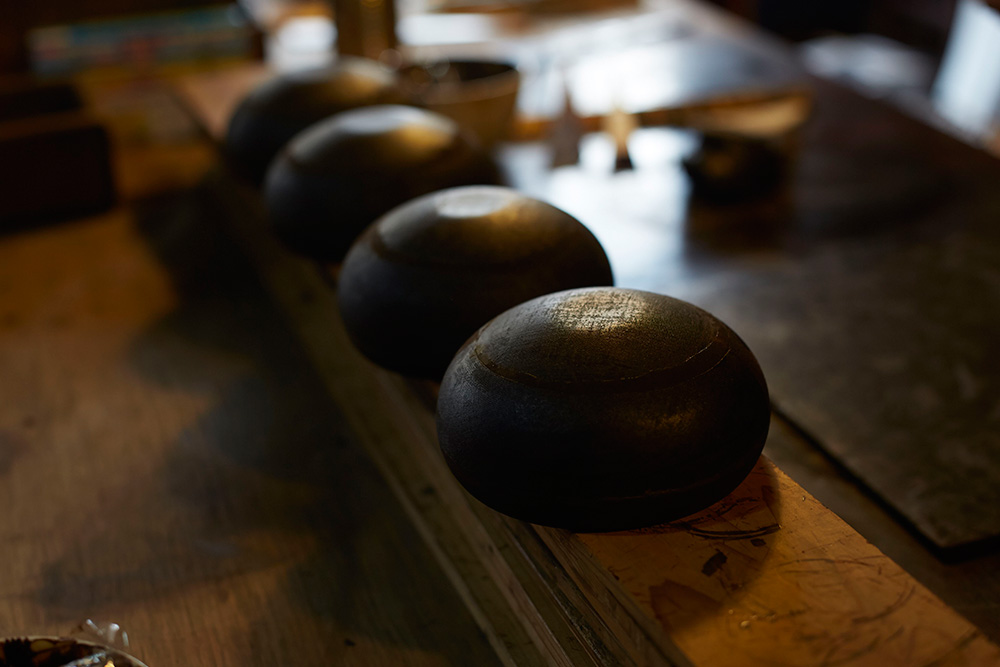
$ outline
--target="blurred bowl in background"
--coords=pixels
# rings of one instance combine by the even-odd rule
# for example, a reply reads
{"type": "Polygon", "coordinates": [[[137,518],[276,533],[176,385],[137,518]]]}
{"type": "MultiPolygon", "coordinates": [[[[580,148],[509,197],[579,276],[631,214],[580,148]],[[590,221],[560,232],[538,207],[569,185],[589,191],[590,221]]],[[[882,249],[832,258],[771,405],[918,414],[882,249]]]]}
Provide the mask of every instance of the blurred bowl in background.
{"type": "Polygon", "coordinates": [[[385,105],[347,111],[310,127],[292,140],[268,170],[264,191],[274,233],[291,250],[322,261],[340,261],[356,237],[383,213],[415,197],[441,189],[463,185],[494,184],[499,180],[499,170],[488,154],[481,150],[453,120],[436,113],[414,107],[385,105]]]}
{"type": "Polygon", "coordinates": [[[374,61],[351,57],[341,57],[333,65],[277,75],[256,87],[239,105],[230,120],[225,141],[225,153],[232,167],[256,186],[261,183],[269,165],[289,140],[308,127],[332,115],[355,108],[383,104],[403,103],[407,101],[394,72],[374,61]]]}
{"type": "Polygon", "coordinates": [[[513,119],[520,83],[520,74],[514,65],[506,62],[483,60],[456,60],[431,61],[404,65],[399,71],[403,90],[414,103],[453,119],[462,127],[475,135],[484,148],[489,148],[507,136],[513,119]]]}
{"type": "Polygon", "coordinates": [[[684,126],[697,130],[701,136],[699,149],[683,161],[683,167],[691,179],[693,195],[700,200],[713,203],[729,203],[747,201],[780,194],[787,188],[798,157],[800,131],[812,112],[812,96],[810,90],[800,89],[761,95],[749,95],[690,109],[684,119],[684,126]]]}

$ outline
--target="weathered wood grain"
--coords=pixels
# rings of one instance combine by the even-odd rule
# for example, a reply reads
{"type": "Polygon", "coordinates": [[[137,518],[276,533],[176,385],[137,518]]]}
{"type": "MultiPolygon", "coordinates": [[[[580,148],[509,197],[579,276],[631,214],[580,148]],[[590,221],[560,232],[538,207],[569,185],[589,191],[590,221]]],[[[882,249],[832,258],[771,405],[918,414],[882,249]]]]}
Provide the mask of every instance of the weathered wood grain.
{"type": "Polygon", "coordinates": [[[250,269],[190,195],[165,197],[117,210],[108,215],[0,239],[0,555],[0,635],[65,634],[86,617],[118,621],[130,632],[138,656],[151,665],[260,666],[280,664],[427,665],[502,664],[368,457],[250,269]]]}
{"type": "Polygon", "coordinates": [[[682,521],[644,531],[602,535],[570,535],[553,531],[540,532],[574,577],[595,596],[614,596],[602,608],[621,604],[677,644],[695,664],[744,666],[763,665],[998,664],[1000,651],[975,629],[764,458],[745,483],[730,496],[708,510],[682,521]]]}

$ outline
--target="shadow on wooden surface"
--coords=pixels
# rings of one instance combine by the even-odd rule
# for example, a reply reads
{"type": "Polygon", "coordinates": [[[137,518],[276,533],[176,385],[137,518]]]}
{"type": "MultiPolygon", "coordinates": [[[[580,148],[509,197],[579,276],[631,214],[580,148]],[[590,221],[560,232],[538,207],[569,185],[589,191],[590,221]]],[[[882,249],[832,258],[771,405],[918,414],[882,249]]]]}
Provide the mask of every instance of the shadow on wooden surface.
{"type": "MultiPolygon", "coordinates": [[[[134,222],[151,255],[142,261],[161,265],[173,294],[171,304],[128,336],[123,367],[113,371],[133,387],[123,414],[106,413],[103,418],[118,421],[128,454],[105,465],[115,484],[92,478],[81,482],[80,492],[100,495],[103,511],[88,525],[70,525],[64,540],[53,544],[33,598],[48,614],[69,624],[91,614],[138,608],[160,620],[164,633],[210,642],[213,664],[498,664],[495,654],[371,462],[355,444],[351,432],[245,260],[226,243],[198,192],[147,201],[138,206],[134,222]],[[130,475],[135,457],[144,459],[142,474],[130,475]]],[[[145,653],[150,662],[181,664],[181,655],[145,653]]],[[[93,442],[92,456],[105,456],[103,443],[93,442]]],[[[146,630],[146,646],[158,640],[146,630]]]]}

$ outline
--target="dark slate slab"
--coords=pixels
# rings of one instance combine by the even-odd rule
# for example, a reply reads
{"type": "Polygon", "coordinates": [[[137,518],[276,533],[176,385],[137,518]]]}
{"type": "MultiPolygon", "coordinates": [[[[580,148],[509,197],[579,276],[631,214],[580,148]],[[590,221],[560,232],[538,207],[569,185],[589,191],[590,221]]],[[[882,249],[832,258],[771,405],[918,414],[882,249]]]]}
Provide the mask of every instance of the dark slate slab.
{"type": "Polygon", "coordinates": [[[695,145],[691,137],[673,130],[643,129],[632,144],[636,171],[613,173],[600,137],[589,138],[581,165],[546,171],[544,155],[523,147],[506,155],[518,186],[567,209],[592,228],[609,252],[618,285],[653,290],[695,302],[729,323],[755,351],[768,378],[775,407],[808,433],[937,547],[952,548],[1000,536],[1000,236],[1000,162],[886,106],[830,84],[817,82],[817,110],[803,132],[800,156],[787,197],[763,203],[711,207],[694,202],[679,159],[695,145]]]}

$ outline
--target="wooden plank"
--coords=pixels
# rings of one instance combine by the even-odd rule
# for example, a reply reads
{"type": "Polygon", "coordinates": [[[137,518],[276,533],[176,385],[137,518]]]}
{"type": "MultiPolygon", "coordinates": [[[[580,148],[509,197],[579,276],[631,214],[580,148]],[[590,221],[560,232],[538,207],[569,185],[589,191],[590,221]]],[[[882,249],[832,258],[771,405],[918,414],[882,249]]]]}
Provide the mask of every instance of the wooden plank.
{"type": "MultiPolygon", "coordinates": [[[[699,515],[651,529],[608,534],[575,534],[511,522],[513,538],[530,545],[527,535],[536,534],[570,576],[589,607],[603,623],[589,623],[602,636],[603,647],[621,646],[620,662],[643,664],[763,665],[780,664],[894,664],[906,656],[905,664],[1000,664],[1000,649],[763,458],[746,482],[730,496],[699,515]]],[[[576,660],[575,644],[558,638],[567,628],[528,603],[532,597],[496,558],[495,545],[482,535],[492,513],[467,496],[450,474],[436,447],[430,413],[398,378],[372,366],[353,350],[338,318],[333,290],[312,266],[279,250],[267,236],[263,211],[241,206],[232,229],[252,257],[344,413],[370,426],[397,423],[400,431],[390,437],[372,436],[369,451],[428,538],[438,543],[441,556],[463,558],[454,566],[459,577],[467,578],[469,554],[507,591],[506,601],[521,614],[529,613],[524,631],[553,655],[576,660]],[[456,551],[453,541],[466,539],[468,551],[456,551]],[[545,628],[555,628],[553,644],[545,628]]],[[[488,617],[491,602],[472,593],[471,598],[488,617]]]]}
{"type": "Polygon", "coordinates": [[[1000,642],[1000,553],[985,554],[957,562],[942,561],[901,524],[895,516],[873,502],[864,489],[842,473],[835,461],[807,441],[784,420],[775,420],[765,452],[782,470],[911,575],[982,631],[994,643],[1000,642]]]}

